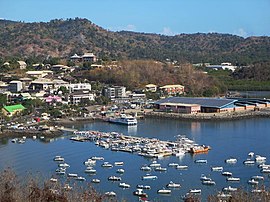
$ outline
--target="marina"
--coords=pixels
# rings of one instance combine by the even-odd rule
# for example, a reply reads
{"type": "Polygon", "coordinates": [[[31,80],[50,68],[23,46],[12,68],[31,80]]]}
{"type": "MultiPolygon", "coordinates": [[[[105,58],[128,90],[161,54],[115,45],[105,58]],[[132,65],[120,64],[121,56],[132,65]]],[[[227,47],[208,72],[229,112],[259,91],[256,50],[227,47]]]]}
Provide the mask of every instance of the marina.
{"type": "MultiPolygon", "coordinates": [[[[144,120],[139,122],[137,127],[137,131],[131,130],[124,126],[106,123],[92,123],[88,125],[81,126],[77,125],[77,133],[70,132],[64,137],[52,139],[45,144],[39,139],[26,138],[24,144],[17,144],[9,143],[0,147],[5,165],[9,165],[10,160],[13,159],[12,155],[17,155],[16,162],[13,164],[16,171],[19,175],[23,175],[25,171],[33,169],[40,172],[49,179],[55,179],[59,182],[63,182],[68,181],[66,188],[74,189],[73,182],[81,185],[85,185],[89,182],[99,191],[105,194],[107,192],[113,192],[117,198],[126,198],[130,201],[138,201],[138,195],[146,195],[149,200],[157,199],[161,201],[179,201],[181,197],[193,190],[191,194],[195,194],[202,199],[206,198],[210,194],[215,193],[219,190],[222,191],[220,195],[224,196],[230,192],[232,188],[244,187],[251,192],[257,192],[261,191],[247,182],[253,178],[256,181],[260,181],[258,185],[264,185],[269,186],[269,179],[267,171],[270,168],[268,164],[269,155],[267,151],[269,150],[254,146],[259,143],[254,141],[253,136],[245,132],[245,138],[252,140],[248,143],[243,142],[240,150],[235,147],[230,147],[226,149],[227,144],[216,144],[220,141],[218,135],[215,141],[212,140],[211,131],[206,131],[201,129],[196,131],[192,126],[188,131],[185,125],[190,123],[179,123],[180,127],[173,131],[170,131],[170,136],[163,135],[168,133],[168,129],[162,131],[158,126],[162,124],[155,120],[156,126],[149,129],[150,124],[144,125],[148,122],[155,124],[149,120],[144,120]],[[205,153],[193,154],[188,152],[180,157],[171,154],[162,158],[158,157],[146,157],[139,154],[147,144],[135,144],[135,151],[131,152],[124,151],[131,148],[127,141],[134,141],[133,136],[140,140],[158,143],[164,142],[166,148],[165,152],[169,153],[168,149],[176,147],[176,141],[184,137],[184,141],[190,144],[207,144],[211,145],[212,150],[205,153]],[[79,133],[79,131],[95,131],[97,133],[105,133],[102,138],[90,140],[86,139],[79,141],[69,140],[73,136],[77,136],[86,138],[84,132],[79,133]],[[263,161],[256,161],[253,166],[246,166],[242,162],[246,160],[251,148],[254,154],[248,158],[255,161],[256,155],[267,158],[263,161]],[[122,138],[121,134],[125,134],[124,145],[116,145],[118,139],[110,138],[116,136],[122,138]],[[236,163],[232,164],[224,162],[231,156],[237,159],[236,163]],[[231,180],[227,180],[227,177],[222,176],[223,171],[232,173],[231,180]],[[160,194],[157,190],[164,190],[171,190],[170,194],[160,194]],[[31,158],[22,158],[26,153],[39,156],[31,158]],[[202,173],[211,180],[200,180],[202,173]],[[207,160],[207,163],[197,163],[196,160],[203,160],[207,160]],[[113,144],[118,151],[111,150],[113,144]],[[65,161],[54,161],[57,157],[65,161]],[[179,133],[184,133],[187,135],[179,137],[179,133]],[[33,160],[40,159],[38,164],[33,160]],[[9,155],[9,159],[5,159],[5,155],[9,155]],[[202,192],[194,193],[197,189],[202,192]],[[136,189],[143,189],[142,193],[136,189]],[[265,173],[260,173],[263,168],[265,173]],[[237,177],[242,180],[236,181],[237,177]],[[226,152],[221,153],[225,148],[226,152]],[[245,144],[249,145],[245,149],[245,144]],[[27,165],[31,165],[30,169],[27,165]],[[20,153],[13,153],[17,151],[20,153]],[[89,173],[85,172],[87,169],[89,173]]],[[[225,123],[226,127],[221,130],[226,132],[226,138],[229,142],[236,135],[241,136],[235,131],[228,136],[228,127],[225,123]]],[[[167,120],[166,124],[170,125],[170,128],[175,127],[176,122],[167,120]]],[[[268,138],[264,133],[260,133],[264,141],[268,138]]],[[[151,148],[149,153],[154,152],[156,155],[156,148],[151,148]]],[[[223,123],[218,126],[222,127],[223,123]]],[[[234,144],[233,140],[230,144],[234,144]]],[[[239,144],[239,141],[234,143],[239,144]]]]}

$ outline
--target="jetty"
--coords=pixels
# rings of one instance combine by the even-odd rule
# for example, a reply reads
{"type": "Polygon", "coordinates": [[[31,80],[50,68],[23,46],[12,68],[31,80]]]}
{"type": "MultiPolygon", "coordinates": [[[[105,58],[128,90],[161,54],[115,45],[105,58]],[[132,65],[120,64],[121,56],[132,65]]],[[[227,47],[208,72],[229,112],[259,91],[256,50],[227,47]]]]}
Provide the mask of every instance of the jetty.
{"type": "MultiPolygon", "coordinates": [[[[136,153],[141,156],[148,158],[161,158],[173,155],[178,156],[180,152],[184,154],[189,152],[191,153],[198,148],[202,147],[194,142],[194,141],[182,135],[178,135],[175,141],[166,141],[160,140],[156,138],[151,138],[130,136],[124,135],[120,133],[114,132],[87,131],[73,131],[74,136],[69,139],[82,142],[84,141],[90,141],[94,142],[98,146],[102,147],[105,149],[109,149],[112,151],[118,151],[123,152],[136,153]]],[[[210,149],[210,146],[202,146],[210,149]]]]}

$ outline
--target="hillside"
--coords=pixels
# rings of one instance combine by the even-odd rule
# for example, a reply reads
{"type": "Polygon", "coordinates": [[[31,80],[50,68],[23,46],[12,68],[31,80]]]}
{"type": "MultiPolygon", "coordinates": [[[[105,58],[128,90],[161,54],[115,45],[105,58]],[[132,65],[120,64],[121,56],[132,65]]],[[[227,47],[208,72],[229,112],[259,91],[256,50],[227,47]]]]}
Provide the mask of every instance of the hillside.
{"type": "Polygon", "coordinates": [[[30,57],[41,56],[45,58],[49,56],[56,57],[69,57],[75,53],[80,54],[84,52],[93,52],[101,58],[106,59],[147,59],[164,60],[168,58],[174,60],[194,63],[203,62],[218,63],[226,61],[243,64],[264,61],[270,61],[270,37],[254,37],[244,38],[234,35],[213,33],[209,34],[204,34],[200,33],[194,34],[182,34],[174,36],[167,36],[155,34],[138,33],[125,31],[117,32],[111,32],[100,27],[85,19],[75,18],[77,19],[57,20],[53,20],[47,23],[42,22],[38,23],[33,23],[15,22],[4,20],[0,20],[0,57],[14,56],[23,57],[30,57]]]}

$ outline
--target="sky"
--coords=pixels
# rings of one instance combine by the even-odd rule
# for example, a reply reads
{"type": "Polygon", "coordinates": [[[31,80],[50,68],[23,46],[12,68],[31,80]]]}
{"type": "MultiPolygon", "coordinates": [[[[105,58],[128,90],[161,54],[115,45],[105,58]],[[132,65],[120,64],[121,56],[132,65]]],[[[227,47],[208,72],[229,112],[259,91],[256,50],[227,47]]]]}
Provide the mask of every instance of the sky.
{"type": "Polygon", "coordinates": [[[79,17],[88,19],[99,26],[112,31],[119,31],[123,30],[139,32],[164,34],[165,35],[174,35],[184,33],[225,33],[232,34],[244,37],[253,36],[270,36],[270,0],[0,0],[0,18],[9,20],[29,22],[47,22],[53,19],[63,19],[79,17]]]}

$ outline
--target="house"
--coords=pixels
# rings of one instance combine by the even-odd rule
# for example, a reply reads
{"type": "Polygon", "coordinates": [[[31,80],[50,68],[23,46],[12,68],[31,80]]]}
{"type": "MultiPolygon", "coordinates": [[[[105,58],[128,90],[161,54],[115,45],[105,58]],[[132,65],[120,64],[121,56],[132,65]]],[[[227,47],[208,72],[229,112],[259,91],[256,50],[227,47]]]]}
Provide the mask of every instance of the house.
{"type": "Polygon", "coordinates": [[[22,82],[22,87],[24,90],[28,90],[28,88],[30,84],[32,81],[32,79],[30,78],[25,77],[23,78],[18,79],[22,82]]]}
{"type": "Polygon", "coordinates": [[[19,63],[19,68],[22,69],[26,69],[27,65],[24,61],[17,61],[18,65],[19,63]]]}
{"type": "Polygon", "coordinates": [[[47,96],[49,97],[45,97],[45,102],[47,103],[62,102],[62,98],[58,96],[47,96]]]}
{"type": "Polygon", "coordinates": [[[96,62],[97,60],[96,56],[92,53],[84,53],[84,55],[82,57],[82,61],[85,62],[96,62]]]}
{"type": "Polygon", "coordinates": [[[8,90],[13,93],[16,93],[21,91],[23,87],[22,82],[20,81],[14,81],[16,80],[9,82],[8,90]]]}
{"type": "Polygon", "coordinates": [[[229,70],[233,72],[234,72],[237,67],[238,66],[234,66],[230,63],[228,62],[224,63],[219,64],[221,65],[209,65],[205,67],[217,70],[220,69],[225,70],[229,70]]]}
{"type": "Polygon", "coordinates": [[[29,77],[42,78],[48,75],[52,75],[53,73],[53,71],[48,70],[44,70],[42,71],[27,71],[26,73],[28,76],[29,77]]]}
{"type": "Polygon", "coordinates": [[[81,62],[82,58],[83,57],[79,56],[75,53],[74,55],[70,57],[70,61],[74,62],[75,63],[81,62]]]}
{"type": "Polygon", "coordinates": [[[15,115],[16,114],[20,113],[25,109],[26,109],[23,105],[19,104],[16,105],[4,106],[2,109],[3,114],[6,116],[10,117],[15,115]]]}
{"type": "Polygon", "coordinates": [[[29,86],[29,91],[34,92],[38,92],[44,90],[44,91],[48,90],[52,90],[54,85],[53,81],[49,79],[41,78],[39,79],[37,79],[31,82],[31,84],[29,86]]]}
{"type": "Polygon", "coordinates": [[[8,89],[8,84],[4,83],[6,82],[0,81],[0,93],[3,93],[7,91],[8,89]]]}
{"type": "Polygon", "coordinates": [[[69,97],[68,104],[75,104],[84,103],[84,102],[86,103],[90,101],[94,101],[94,96],[95,98],[94,94],[93,94],[88,91],[77,91],[75,92],[70,94],[69,97]]]}
{"type": "Polygon", "coordinates": [[[147,84],[145,87],[145,91],[152,92],[156,92],[157,90],[157,85],[153,84],[147,84]]]}
{"type": "Polygon", "coordinates": [[[66,85],[67,89],[68,89],[72,92],[78,91],[85,90],[91,91],[91,84],[89,83],[70,83],[72,84],[68,84],[66,85]]]}
{"type": "Polygon", "coordinates": [[[167,85],[160,87],[160,89],[164,94],[168,95],[172,95],[183,94],[184,92],[184,86],[180,85],[167,85]]]}
{"type": "Polygon", "coordinates": [[[76,68],[67,66],[59,64],[57,65],[50,66],[52,67],[50,68],[52,71],[61,72],[71,72],[75,70],[75,69],[76,68]]]}
{"type": "Polygon", "coordinates": [[[113,86],[111,87],[105,87],[103,90],[103,95],[108,98],[112,99],[117,98],[121,98],[126,97],[126,87],[122,86],[113,86]]]}

